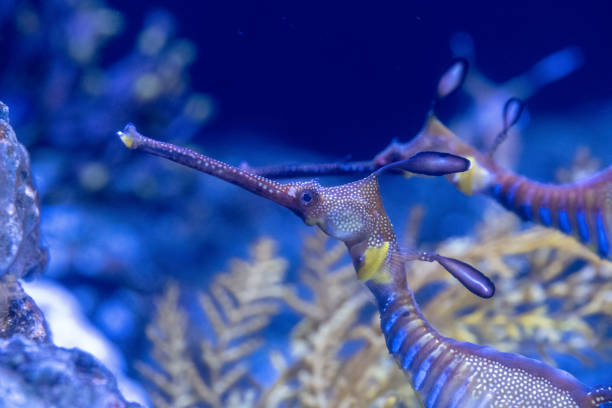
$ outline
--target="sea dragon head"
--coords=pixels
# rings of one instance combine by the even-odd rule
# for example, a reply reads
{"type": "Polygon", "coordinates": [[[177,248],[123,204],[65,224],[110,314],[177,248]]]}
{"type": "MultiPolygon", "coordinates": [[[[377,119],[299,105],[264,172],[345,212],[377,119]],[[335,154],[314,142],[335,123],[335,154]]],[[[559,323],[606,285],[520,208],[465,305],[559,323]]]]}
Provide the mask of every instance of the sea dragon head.
{"type": "MultiPolygon", "coordinates": [[[[308,225],[316,225],[328,235],[344,242],[347,246],[361,280],[368,280],[393,257],[394,261],[402,262],[412,260],[437,261],[474,293],[483,297],[491,297],[494,292],[493,284],[482,274],[467,264],[435,254],[412,251],[402,254],[400,250],[390,221],[382,204],[378,183],[378,176],[385,171],[399,171],[422,175],[437,176],[467,171],[471,163],[465,158],[447,153],[431,152],[421,152],[407,159],[386,165],[360,180],[337,186],[325,187],[314,181],[280,183],[219,161],[185,148],[147,138],[139,133],[133,125],[128,124],[118,135],[126,147],[147,152],[195,169],[231,183],[289,209],[297,215],[308,225]]],[[[401,282],[405,279],[402,268],[396,272],[401,282]]]]}

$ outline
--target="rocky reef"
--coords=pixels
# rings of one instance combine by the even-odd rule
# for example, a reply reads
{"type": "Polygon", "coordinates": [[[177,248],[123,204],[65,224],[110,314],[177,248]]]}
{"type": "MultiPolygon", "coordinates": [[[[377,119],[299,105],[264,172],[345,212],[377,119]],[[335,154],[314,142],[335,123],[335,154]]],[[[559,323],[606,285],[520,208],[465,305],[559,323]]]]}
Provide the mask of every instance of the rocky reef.
{"type": "Polygon", "coordinates": [[[25,293],[19,282],[6,279],[0,284],[0,338],[7,339],[17,335],[21,335],[37,343],[50,343],[51,338],[49,329],[43,314],[32,298],[25,293]]]}
{"type": "Polygon", "coordinates": [[[7,406],[16,408],[61,407],[115,408],[130,407],[138,407],[140,405],[126,402],[118,390],[113,374],[89,354],[78,349],[65,349],[49,344],[40,344],[18,335],[6,340],[0,340],[0,400],[7,406]]]}
{"type": "Polygon", "coordinates": [[[38,204],[38,196],[33,184],[29,158],[25,147],[18,142],[15,134],[9,123],[9,111],[7,106],[0,102],[0,223],[3,227],[0,231],[0,277],[28,278],[42,271],[46,267],[48,255],[47,250],[39,245],[40,238],[39,227],[40,212],[38,204]]]}
{"type": "Polygon", "coordinates": [[[26,294],[18,280],[31,278],[43,272],[48,260],[48,251],[41,243],[39,230],[40,214],[37,191],[33,183],[28,152],[18,140],[10,124],[8,107],[0,102],[0,406],[19,408],[55,407],[86,408],[104,408],[138,407],[138,404],[128,403],[119,392],[114,375],[91,355],[78,349],[67,349],[55,346],[51,340],[51,334],[43,314],[31,297],[26,294]]]}

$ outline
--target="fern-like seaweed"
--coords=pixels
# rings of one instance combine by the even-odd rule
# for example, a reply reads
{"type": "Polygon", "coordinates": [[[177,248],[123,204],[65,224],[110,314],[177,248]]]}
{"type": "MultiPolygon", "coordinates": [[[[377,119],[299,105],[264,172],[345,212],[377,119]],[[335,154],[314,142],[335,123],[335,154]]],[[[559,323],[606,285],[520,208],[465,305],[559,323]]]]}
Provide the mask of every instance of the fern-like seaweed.
{"type": "MultiPolygon", "coordinates": [[[[179,288],[172,283],[157,304],[157,314],[146,332],[153,345],[154,365],[141,364],[139,369],[152,385],[154,406],[193,407],[200,406],[285,407],[420,407],[406,379],[390,357],[379,329],[379,320],[368,294],[355,278],[354,268],[346,258],[344,246],[318,232],[305,237],[297,283],[287,283],[288,262],[276,255],[274,242],[268,239],[259,240],[252,246],[249,260],[231,260],[228,273],[218,274],[199,302],[213,333],[199,334],[200,353],[194,353],[188,316],[179,303],[179,288]],[[268,351],[269,358],[276,371],[276,378],[265,386],[254,380],[245,361],[264,344],[264,333],[271,320],[284,306],[293,309],[300,319],[289,335],[289,355],[279,350],[268,351]]],[[[521,230],[517,218],[491,205],[473,236],[449,239],[437,246],[436,251],[463,259],[485,270],[494,277],[499,291],[493,299],[482,300],[468,293],[435,264],[407,265],[406,274],[418,297],[430,299],[423,302],[423,312],[443,333],[457,339],[490,345],[498,349],[528,353],[555,364],[552,352],[572,355],[588,365],[593,355],[609,356],[610,341],[595,333],[612,327],[612,263],[599,258],[571,237],[536,226],[521,230]]],[[[411,213],[406,242],[416,242],[422,209],[416,206],[411,213]]]]}

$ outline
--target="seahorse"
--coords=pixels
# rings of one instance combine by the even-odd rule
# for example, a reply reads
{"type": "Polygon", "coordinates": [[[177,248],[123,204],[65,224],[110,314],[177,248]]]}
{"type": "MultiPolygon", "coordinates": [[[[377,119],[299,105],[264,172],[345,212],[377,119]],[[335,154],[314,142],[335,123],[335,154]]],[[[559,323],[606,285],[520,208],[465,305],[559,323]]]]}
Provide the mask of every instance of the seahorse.
{"type": "Polygon", "coordinates": [[[400,248],[395,232],[382,203],[379,186],[379,176],[388,171],[401,171],[432,176],[470,173],[474,162],[453,154],[434,152],[421,152],[407,159],[384,166],[362,179],[339,186],[325,187],[314,181],[280,183],[213,159],[188,149],[149,139],[138,133],[132,124],[117,133],[126,147],[160,156],[234,184],[291,210],[308,225],[317,226],[328,235],[344,242],[351,257],[358,277],[371,290],[380,312],[382,329],[389,351],[406,374],[425,407],[595,407],[604,402],[612,401],[612,387],[591,389],[566,372],[517,354],[511,354],[445,337],[430,325],[421,312],[406,279],[405,266],[407,262],[418,261],[438,262],[474,294],[486,298],[494,295],[494,285],[484,274],[464,262],[437,254],[400,248]]]}
{"type": "Polygon", "coordinates": [[[467,62],[459,59],[442,75],[438,85],[436,98],[422,129],[412,140],[406,143],[393,142],[370,161],[318,164],[280,165],[256,168],[244,164],[240,167],[262,176],[273,177],[290,177],[369,173],[392,162],[405,159],[423,151],[447,152],[467,158],[472,163],[469,171],[448,176],[449,180],[462,192],[468,195],[483,193],[491,196],[508,209],[524,219],[557,229],[567,234],[573,235],[603,258],[610,258],[609,232],[612,227],[612,165],[582,181],[563,184],[551,184],[535,181],[499,166],[494,159],[494,154],[510,128],[518,119],[523,109],[523,103],[513,97],[507,102],[503,112],[504,124],[503,129],[487,152],[483,152],[463,141],[442,123],[435,114],[435,108],[440,101],[460,87],[467,73],[467,62]]]}

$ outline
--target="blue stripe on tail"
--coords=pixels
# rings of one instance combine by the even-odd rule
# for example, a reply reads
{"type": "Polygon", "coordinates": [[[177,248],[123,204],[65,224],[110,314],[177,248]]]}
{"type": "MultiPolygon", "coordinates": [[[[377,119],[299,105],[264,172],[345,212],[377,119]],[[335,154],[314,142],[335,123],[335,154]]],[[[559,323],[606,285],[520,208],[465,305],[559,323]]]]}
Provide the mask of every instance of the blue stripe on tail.
{"type": "Polygon", "coordinates": [[[562,232],[569,234],[571,233],[571,226],[568,214],[566,210],[565,209],[561,209],[558,213],[559,226],[562,232]]]}
{"type": "Polygon", "coordinates": [[[418,339],[409,349],[406,354],[403,358],[402,363],[402,368],[406,371],[408,370],[414,358],[418,352],[422,347],[422,344],[420,344],[420,339],[418,339]]]}
{"type": "Polygon", "coordinates": [[[398,319],[404,315],[409,313],[409,311],[406,306],[400,306],[398,309],[392,312],[388,319],[385,320],[381,327],[382,331],[387,336],[390,330],[397,321],[398,319]]]}
{"type": "Polygon", "coordinates": [[[501,198],[502,184],[500,183],[496,184],[492,187],[492,193],[499,201],[501,198]]]}
{"type": "Polygon", "coordinates": [[[598,251],[599,255],[605,258],[609,255],[609,245],[605,228],[605,225],[603,221],[602,214],[598,213],[596,216],[596,225],[598,240],[598,251]]]}
{"type": "Polygon", "coordinates": [[[404,341],[408,335],[408,331],[402,328],[403,329],[400,329],[398,333],[388,339],[387,343],[389,351],[393,354],[396,354],[399,350],[404,341]]]}
{"type": "Polygon", "coordinates": [[[446,384],[449,377],[452,371],[456,365],[456,360],[453,360],[444,370],[441,374],[436,381],[432,390],[429,396],[426,407],[429,408],[433,408],[436,404],[439,396],[443,388],[446,384]]]}
{"type": "Polygon", "coordinates": [[[532,219],[532,210],[531,203],[527,202],[524,203],[520,205],[520,215],[523,219],[527,221],[531,221],[532,219]]]}
{"type": "Polygon", "coordinates": [[[505,195],[505,202],[506,206],[510,207],[513,205],[516,193],[520,185],[520,181],[517,181],[509,188],[505,195]]]}
{"type": "Polygon", "coordinates": [[[581,209],[577,211],[576,218],[578,226],[579,236],[582,242],[584,243],[588,243],[589,241],[589,234],[588,223],[587,225],[584,209],[581,209]]]}
{"type": "Polygon", "coordinates": [[[414,382],[414,386],[415,390],[420,391],[423,385],[435,357],[431,353],[421,364],[416,374],[414,382]]]}
{"type": "Polygon", "coordinates": [[[455,392],[452,399],[451,404],[448,408],[458,408],[460,402],[464,396],[466,392],[469,385],[469,380],[465,380],[461,385],[455,392]]]}
{"type": "Polygon", "coordinates": [[[539,209],[539,213],[540,219],[543,225],[548,227],[552,226],[552,220],[550,210],[548,207],[540,207],[539,209]]]}

